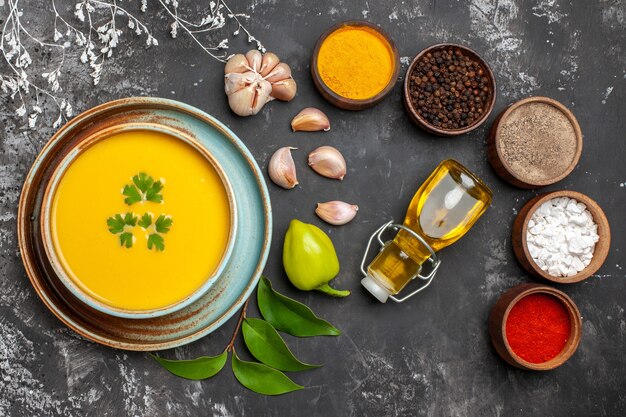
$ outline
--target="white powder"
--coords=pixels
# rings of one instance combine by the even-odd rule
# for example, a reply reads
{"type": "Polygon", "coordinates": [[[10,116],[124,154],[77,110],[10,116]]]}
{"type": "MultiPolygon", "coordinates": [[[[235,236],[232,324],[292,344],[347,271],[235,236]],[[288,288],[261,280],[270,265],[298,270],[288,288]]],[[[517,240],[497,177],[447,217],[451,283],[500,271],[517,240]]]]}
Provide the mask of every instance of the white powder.
{"type": "Polygon", "coordinates": [[[595,245],[599,238],[596,225],[591,214],[583,203],[567,197],[562,197],[550,200],[542,204],[533,214],[529,221],[526,238],[529,252],[536,264],[544,271],[555,277],[567,277],[575,275],[589,265],[593,256],[595,245]]]}

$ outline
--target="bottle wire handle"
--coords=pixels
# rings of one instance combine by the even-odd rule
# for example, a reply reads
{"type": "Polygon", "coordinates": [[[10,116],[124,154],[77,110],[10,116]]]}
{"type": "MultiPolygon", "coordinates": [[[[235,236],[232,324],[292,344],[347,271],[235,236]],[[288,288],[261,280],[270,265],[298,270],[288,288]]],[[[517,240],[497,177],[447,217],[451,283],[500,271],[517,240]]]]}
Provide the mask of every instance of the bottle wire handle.
{"type": "Polygon", "coordinates": [[[427,248],[431,255],[427,260],[428,260],[431,266],[431,271],[425,275],[418,273],[417,276],[411,279],[418,278],[427,282],[423,285],[404,297],[398,298],[392,295],[389,297],[395,302],[400,303],[405,301],[428,287],[434,278],[437,272],[441,262],[437,254],[431,246],[426,242],[424,238],[409,228],[400,224],[396,224],[391,220],[380,227],[370,236],[361,264],[361,270],[364,276],[368,276],[366,269],[366,262],[374,239],[377,239],[381,250],[391,241],[384,242],[382,239],[382,235],[386,230],[391,229],[396,231],[403,230],[415,238],[423,245],[427,248]]]}

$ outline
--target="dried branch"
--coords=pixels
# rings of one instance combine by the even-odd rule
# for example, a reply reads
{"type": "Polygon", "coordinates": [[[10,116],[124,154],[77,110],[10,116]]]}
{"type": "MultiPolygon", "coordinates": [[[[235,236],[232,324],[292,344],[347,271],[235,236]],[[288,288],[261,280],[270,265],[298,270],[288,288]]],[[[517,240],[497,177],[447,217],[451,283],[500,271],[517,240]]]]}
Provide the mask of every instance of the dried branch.
{"type": "MultiPolygon", "coordinates": [[[[58,112],[54,127],[58,127],[73,114],[73,109],[67,98],[60,95],[61,87],[60,81],[68,52],[76,48],[80,54],[80,61],[90,68],[90,75],[95,86],[99,83],[107,60],[111,58],[126,30],[144,38],[147,46],[158,47],[158,41],[146,24],[127,8],[121,6],[123,0],[81,0],[74,3],[73,14],[77,24],[72,24],[60,12],[55,0],[49,0],[54,17],[51,39],[45,39],[36,34],[26,25],[20,5],[26,0],[7,0],[8,10],[0,40],[0,96],[16,102],[15,115],[27,118],[29,128],[34,128],[40,114],[44,113],[44,102],[51,100],[58,112]],[[53,59],[41,65],[46,69],[40,74],[34,74],[30,49],[38,47],[50,52],[53,59]],[[45,81],[43,85],[36,81],[41,76],[45,81]]],[[[159,0],[155,3],[173,20],[167,25],[171,37],[176,38],[180,29],[188,36],[206,53],[214,59],[224,62],[227,58],[228,36],[216,44],[213,35],[224,29],[229,19],[238,25],[232,36],[237,36],[242,30],[247,36],[248,42],[255,44],[258,49],[264,52],[265,48],[243,25],[241,20],[250,16],[234,13],[223,0],[211,1],[208,8],[197,22],[180,16],[178,0],[159,0]],[[200,39],[199,35],[206,35],[207,40],[200,39]]],[[[146,14],[148,7],[147,0],[140,0],[140,11],[146,14]]]]}

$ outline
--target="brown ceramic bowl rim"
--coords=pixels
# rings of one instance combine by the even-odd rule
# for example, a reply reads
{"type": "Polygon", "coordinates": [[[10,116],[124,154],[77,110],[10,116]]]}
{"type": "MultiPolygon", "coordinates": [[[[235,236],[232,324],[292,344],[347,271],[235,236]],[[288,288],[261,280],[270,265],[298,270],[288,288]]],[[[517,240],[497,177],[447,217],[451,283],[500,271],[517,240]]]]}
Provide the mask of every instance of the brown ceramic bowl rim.
{"type": "Polygon", "coordinates": [[[404,98],[411,115],[418,123],[434,133],[441,136],[456,136],[470,132],[482,125],[487,119],[494,108],[497,94],[495,77],[490,67],[485,60],[474,50],[466,46],[453,43],[439,43],[428,47],[419,52],[413,59],[407,70],[404,81],[404,98]],[[417,112],[410,99],[409,82],[410,84],[410,76],[418,62],[426,53],[441,49],[448,49],[446,48],[459,49],[476,59],[486,71],[491,91],[491,95],[487,109],[480,118],[474,124],[458,129],[441,129],[431,124],[417,112]]]}
{"type": "Polygon", "coordinates": [[[324,92],[335,100],[356,107],[363,105],[376,104],[389,94],[395,85],[399,76],[400,64],[399,52],[391,36],[383,29],[379,26],[370,22],[363,20],[347,20],[334,24],[329,28],[318,38],[312,55],[311,68],[313,76],[318,82],[314,84],[325,91],[324,92]],[[321,77],[317,68],[318,57],[320,49],[324,41],[334,32],[348,26],[358,27],[363,26],[368,28],[374,31],[384,39],[392,53],[392,61],[394,68],[391,76],[386,86],[376,95],[366,99],[353,99],[342,96],[336,93],[325,84],[321,77]]]}
{"type": "Polygon", "coordinates": [[[503,315],[500,329],[506,350],[511,355],[512,359],[526,369],[543,371],[555,369],[569,359],[575,352],[580,342],[581,336],[582,322],[580,312],[573,300],[564,292],[548,286],[535,284],[519,293],[508,305],[503,315]],[[527,296],[535,293],[541,293],[550,295],[561,302],[562,305],[567,309],[571,325],[570,336],[563,349],[560,353],[553,358],[545,362],[537,363],[528,362],[516,354],[509,344],[506,334],[506,323],[510,312],[516,303],[527,296]]]}
{"type": "Polygon", "coordinates": [[[74,151],[67,154],[54,169],[45,189],[40,210],[40,219],[41,237],[46,254],[50,263],[61,283],[79,299],[94,308],[104,313],[119,317],[136,319],[158,317],[173,313],[192,303],[208,291],[215,279],[222,271],[232,253],[237,225],[237,217],[236,208],[232,186],[221,165],[205,147],[186,133],[164,125],[144,122],[117,124],[98,131],[85,138],[74,147],[74,151]],[[96,299],[79,286],[64,267],[56,248],[52,234],[52,202],[59,184],[66,171],[77,158],[92,146],[116,134],[139,130],[145,130],[163,133],[183,142],[190,146],[204,158],[213,168],[219,176],[225,190],[229,205],[230,223],[228,239],[220,261],[213,271],[206,279],[201,286],[183,298],[169,305],[153,309],[139,310],[132,310],[111,306],[96,299]]]}
{"type": "Polygon", "coordinates": [[[582,151],[583,141],[582,132],[577,120],[573,113],[563,104],[551,98],[542,96],[532,96],[515,102],[503,111],[498,120],[494,137],[494,140],[497,156],[505,170],[513,177],[519,181],[534,187],[541,187],[553,184],[567,177],[575,168],[579,161],[582,151]],[[511,113],[520,107],[531,103],[543,103],[553,106],[564,114],[572,125],[576,136],[576,152],[573,160],[563,173],[552,178],[541,181],[532,181],[517,174],[508,164],[504,158],[501,151],[502,146],[501,144],[500,135],[503,124],[511,113]]]}
{"type": "Polygon", "coordinates": [[[609,251],[610,244],[602,245],[597,242],[595,246],[593,256],[591,262],[581,271],[575,275],[570,277],[555,277],[544,271],[536,264],[529,252],[526,238],[527,234],[529,220],[540,205],[555,198],[564,197],[572,198],[586,205],[594,220],[598,228],[599,240],[606,240],[610,243],[610,229],[607,218],[600,206],[591,198],[579,192],[567,190],[561,190],[547,193],[540,196],[529,208],[523,221],[521,232],[521,240],[524,255],[536,275],[553,282],[563,284],[576,283],[587,279],[595,273],[605,261],[609,251]]]}

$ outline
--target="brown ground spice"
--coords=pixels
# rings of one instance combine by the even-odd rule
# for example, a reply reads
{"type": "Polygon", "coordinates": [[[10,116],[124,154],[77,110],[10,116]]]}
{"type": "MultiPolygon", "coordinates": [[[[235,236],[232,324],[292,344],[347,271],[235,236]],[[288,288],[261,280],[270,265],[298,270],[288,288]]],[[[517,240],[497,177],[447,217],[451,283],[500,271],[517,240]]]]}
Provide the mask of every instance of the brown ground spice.
{"type": "Polygon", "coordinates": [[[518,178],[535,182],[539,182],[552,179],[564,173],[575,158],[577,147],[577,139],[575,129],[565,114],[555,107],[545,103],[532,102],[521,106],[511,112],[506,119],[502,121],[500,131],[500,150],[502,158],[511,171],[515,173],[518,178]]]}

